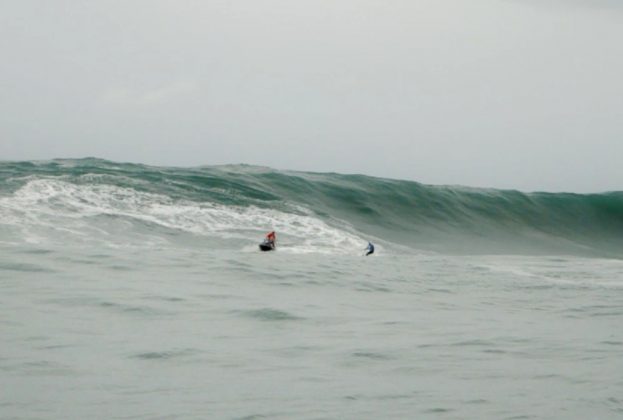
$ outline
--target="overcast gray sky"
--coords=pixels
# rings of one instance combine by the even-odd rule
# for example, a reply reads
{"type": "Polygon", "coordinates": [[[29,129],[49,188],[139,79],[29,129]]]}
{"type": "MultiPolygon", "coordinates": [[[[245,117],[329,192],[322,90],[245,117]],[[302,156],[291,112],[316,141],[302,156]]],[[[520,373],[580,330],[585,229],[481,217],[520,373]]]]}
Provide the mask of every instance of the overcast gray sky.
{"type": "Polygon", "coordinates": [[[623,190],[623,2],[616,0],[186,0],[52,1],[0,0],[0,160],[14,160],[93,156],[115,160],[181,166],[238,163],[258,164],[284,169],[361,173],[438,184],[455,184],[528,190],[579,191],[623,190]]]}

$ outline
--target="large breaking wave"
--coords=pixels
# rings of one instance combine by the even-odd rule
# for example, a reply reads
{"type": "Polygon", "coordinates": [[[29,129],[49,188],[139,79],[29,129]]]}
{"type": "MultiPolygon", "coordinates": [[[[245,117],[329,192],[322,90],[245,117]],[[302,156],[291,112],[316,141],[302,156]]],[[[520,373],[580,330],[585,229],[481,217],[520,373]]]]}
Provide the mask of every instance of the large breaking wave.
{"type": "Polygon", "coordinates": [[[265,231],[276,229],[284,252],[360,253],[369,239],[379,243],[381,252],[430,251],[452,253],[475,253],[568,254],[620,257],[623,251],[623,192],[595,194],[539,193],[425,185],[413,182],[354,175],[325,174],[283,171],[244,165],[190,168],[170,168],[111,162],[97,159],[80,159],[39,162],[0,162],[0,241],[12,243],[26,242],[41,243],[53,242],[80,246],[85,243],[119,246],[138,246],[180,243],[252,250],[265,231]]]}

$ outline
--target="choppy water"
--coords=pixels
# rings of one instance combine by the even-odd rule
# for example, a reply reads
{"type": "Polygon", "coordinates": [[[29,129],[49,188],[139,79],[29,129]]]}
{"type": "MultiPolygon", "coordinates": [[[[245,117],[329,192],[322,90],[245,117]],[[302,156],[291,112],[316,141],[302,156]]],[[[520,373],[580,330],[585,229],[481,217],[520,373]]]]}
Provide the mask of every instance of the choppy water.
{"type": "MultiPolygon", "coordinates": [[[[500,223],[471,213],[480,198],[518,196],[543,211],[538,196],[493,191],[446,189],[396,181],[330,175],[285,173],[250,167],[186,169],[150,168],[95,160],[0,164],[0,419],[107,419],[302,418],[306,419],[417,418],[574,419],[623,417],[623,261],[616,258],[622,218],[617,193],[589,196],[547,195],[548,201],[575,200],[560,216],[564,220],[547,227],[527,210],[500,223]],[[257,241],[271,227],[278,231],[280,248],[275,253],[256,252],[257,241]],[[425,207],[445,208],[426,229],[425,207]],[[378,244],[375,256],[362,258],[362,251],[370,237],[378,244]],[[505,243],[507,237],[522,231],[522,245],[505,243]],[[470,231],[478,222],[484,225],[480,237],[470,231]],[[436,195],[460,200],[453,206],[436,195]],[[411,197],[409,188],[427,193],[411,197]],[[571,220],[585,222],[574,231],[571,220]]],[[[494,201],[482,214],[500,215],[509,209],[494,201]]]]}

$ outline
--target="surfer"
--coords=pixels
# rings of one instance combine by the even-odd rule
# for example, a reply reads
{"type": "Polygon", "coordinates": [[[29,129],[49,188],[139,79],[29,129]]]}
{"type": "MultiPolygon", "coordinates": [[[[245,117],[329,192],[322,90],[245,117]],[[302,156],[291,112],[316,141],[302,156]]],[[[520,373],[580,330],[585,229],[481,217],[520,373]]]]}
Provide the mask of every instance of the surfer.
{"type": "Polygon", "coordinates": [[[370,241],[366,249],[365,248],[366,252],[365,256],[367,256],[374,253],[374,246],[370,241]]]}

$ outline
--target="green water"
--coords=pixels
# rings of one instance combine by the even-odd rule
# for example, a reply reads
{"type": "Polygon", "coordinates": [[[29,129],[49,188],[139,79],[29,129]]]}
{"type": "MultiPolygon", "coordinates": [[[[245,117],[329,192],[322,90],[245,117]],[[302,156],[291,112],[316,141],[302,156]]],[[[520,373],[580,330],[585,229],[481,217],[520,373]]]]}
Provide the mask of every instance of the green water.
{"type": "Polygon", "coordinates": [[[203,233],[222,228],[235,230],[241,227],[259,230],[279,224],[287,235],[291,229],[297,241],[309,239],[298,235],[303,233],[284,224],[284,219],[303,215],[328,227],[391,244],[403,245],[412,249],[451,253],[507,253],[535,255],[557,253],[620,258],[623,250],[623,192],[597,194],[537,193],[423,185],[413,182],[375,178],[357,175],[321,174],[277,171],[267,168],[239,166],[192,168],[165,168],[112,162],[95,159],[45,161],[0,164],[0,194],[6,197],[17,192],[30,205],[33,200],[42,205],[58,204],[58,212],[65,214],[63,206],[76,205],[72,210],[103,214],[136,221],[136,213],[149,212],[159,205],[181,213],[193,206],[200,210],[204,206],[221,206],[224,220],[234,213],[243,214],[238,226],[218,226],[221,221],[218,217],[212,226],[190,226],[192,221],[182,226],[160,213],[149,220],[160,227],[203,233]],[[138,206],[130,207],[132,199],[138,206]],[[267,219],[258,223],[258,217],[267,219]]]}
{"type": "Polygon", "coordinates": [[[286,172],[254,167],[160,168],[89,159],[0,163],[0,419],[295,419],[430,418],[553,419],[617,418],[623,416],[623,337],[620,326],[623,320],[622,201],[621,193],[585,195],[533,193],[427,186],[411,182],[356,176],[286,172]],[[274,229],[278,235],[278,251],[261,254],[256,246],[266,232],[274,229]],[[378,246],[373,257],[361,256],[369,239],[378,246]]]}

